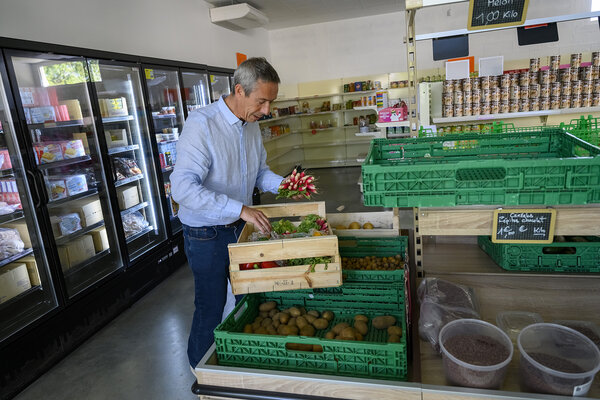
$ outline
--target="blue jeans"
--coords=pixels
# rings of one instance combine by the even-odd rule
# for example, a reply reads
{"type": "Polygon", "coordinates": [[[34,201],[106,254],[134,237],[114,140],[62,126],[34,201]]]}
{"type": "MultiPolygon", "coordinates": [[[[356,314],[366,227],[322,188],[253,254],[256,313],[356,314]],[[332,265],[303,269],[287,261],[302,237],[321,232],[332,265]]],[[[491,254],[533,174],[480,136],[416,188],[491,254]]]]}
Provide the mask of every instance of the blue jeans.
{"type": "MultiPolygon", "coordinates": [[[[244,224],[233,227],[216,226],[212,227],[191,227],[183,224],[184,242],[185,252],[194,277],[195,287],[195,309],[189,338],[187,351],[190,364],[192,368],[196,366],[214,341],[213,331],[221,321],[226,299],[227,280],[229,275],[229,260],[227,244],[236,242],[244,224]]],[[[237,302],[243,296],[236,296],[237,302]]]]}

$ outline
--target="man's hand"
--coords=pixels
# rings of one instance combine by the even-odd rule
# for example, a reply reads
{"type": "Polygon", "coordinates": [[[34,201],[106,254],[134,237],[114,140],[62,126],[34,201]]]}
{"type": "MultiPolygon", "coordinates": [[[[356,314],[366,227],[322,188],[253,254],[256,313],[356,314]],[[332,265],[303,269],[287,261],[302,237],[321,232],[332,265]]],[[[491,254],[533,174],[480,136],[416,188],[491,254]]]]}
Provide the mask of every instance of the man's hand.
{"type": "Polygon", "coordinates": [[[240,215],[240,218],[245,221],[251,223],[261,232],[266,234],[271,231],[271,226],[269,221],[267,217],[260,211],[256,209],[251,208],[244,205],[242,208],[240,215]]]}

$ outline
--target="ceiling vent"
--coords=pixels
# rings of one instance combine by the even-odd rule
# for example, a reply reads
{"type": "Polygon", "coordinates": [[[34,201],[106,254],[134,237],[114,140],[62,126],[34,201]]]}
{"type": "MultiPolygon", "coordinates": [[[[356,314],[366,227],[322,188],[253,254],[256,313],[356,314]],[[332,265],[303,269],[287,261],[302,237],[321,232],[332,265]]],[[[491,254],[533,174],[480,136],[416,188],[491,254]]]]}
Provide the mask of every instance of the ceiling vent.
{"type": "Polygon", "coordinates": [[[268,23],[269,21],[266,15],[260,11],[246,3],[241,3],[227,6],[212,8],[210,10],[210,14],[211,22],[232,30],[238,30],[254,28],[262,26],[268,23]]]}

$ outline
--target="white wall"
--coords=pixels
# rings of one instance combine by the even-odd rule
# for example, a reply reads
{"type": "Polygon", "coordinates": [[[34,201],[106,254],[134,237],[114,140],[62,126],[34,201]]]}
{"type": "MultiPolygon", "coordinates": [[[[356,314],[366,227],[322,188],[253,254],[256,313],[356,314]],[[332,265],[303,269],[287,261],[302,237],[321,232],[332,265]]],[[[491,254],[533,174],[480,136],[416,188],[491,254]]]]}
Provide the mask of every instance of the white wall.
{"type": "Polygon", "coordinates": [[[201,0],[0,0],[0,36],[82,47],[131,54],[199,63],[229,68],[236,68],[236,51],[251,56],[263,56],[269,58],[268,33],[265,29],[259,28],[238,33],[210,23],[208,3],[201,0]]]}
{"type": "MultiPolygon", "coordinates": [[[[285,84],[406,71],[406,51],[403,42],[406,32],[404,11],[382,15],[269,31],[272,61],[279,72],[285,84]]],[[[469,36],[470,52],[475,58],[502,55],[508,60],[519,60],[537,56],[543,56],[600,50],[600,34],[597,23],[587,19],[574,22],[558,23],[560,42],[538,45],[518,46],[516,29],[484,33],[474,33],[469,36]]],[[[417,11],[417,34],[466,28],[468,3],[460,3],[450,6],[431,7],[417,11]]],[[[591,0],[531,0],[528,13],[530,19],[590,11],[591,0]]],[[[419,70],[429,70],[437,68],[443,73],[444,61],[432,61],[432,41],[417,42],[417,65],[419,70]]]]}

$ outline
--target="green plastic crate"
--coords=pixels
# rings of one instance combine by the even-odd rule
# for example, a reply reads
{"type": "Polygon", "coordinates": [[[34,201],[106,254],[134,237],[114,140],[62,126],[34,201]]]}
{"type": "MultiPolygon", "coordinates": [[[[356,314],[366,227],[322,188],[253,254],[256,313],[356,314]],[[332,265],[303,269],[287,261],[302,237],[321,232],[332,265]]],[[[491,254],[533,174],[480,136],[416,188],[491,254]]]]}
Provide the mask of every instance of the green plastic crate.
{"type": "Polygon", "coordinates": [[[489,236],[478,236],[478,245],[498,264],[505,270],[516,271],[555,272],[588,273],[600,273],[600,237],[585,237],[589,242],[576,242],[570,241],[545,244],[507,244],[493,243],[489,236]],[[556,254],[562,250],[568,250],[571,254],[556,254]]]}
{"type": "Polygon", "coordinates": [[[572,119],[568,125],[564,125],[564,129],[568,132],[579,138],[596,146],[600,145],[600,118],[594,118],[590,115],[586,117],[582,116],[578,119],[572,119]]]}
{"type": "MultiPolygon", "coordinates": [[[[395,237],[368,238],[364,237],[338,237],[338,243],[341,257],[357,258],[369,256],[384,257],[394,256],[398,254],[402,256],[404,261],[404,268],[407,268],[408,252],[408,237],[404,236],[399,236],[395,237]]],[[[342,262],[342,275],[344,283],[349,282],[393,282],[402,283],[405,279],[405,269],[400,269],[389,271],[349,270],[345,270],[342,262]]]]}
{"type": "MultiPolygon", "coordinates": [[[[214,332],[218,363],[224,365],[263,369],[282,370],[320,374],[328,374],[377,379],[403,380],[407,378],[407,361],[406,326],[403,311],[391,312],[377,308],[377,304],[355,304],[355,308],[344,307],[341,303],[336,307],[332,305],[328,309],[334,312],[335,316],[329,327],[342,322],[351,323],[355,314],[361,313],[371,318],[380,315],[394,315],[404,331],[400,343],[387,343],[387,332],[374,329],[369,322],[369,331],[364,341],[348,341],[323,339],[328,329],[317,331],[316,337],[266,335],[260,334],[248,334],[242,332],[245,325],[253,322],[258,313],[259,303],[273,299],[272,294],[249,294],[240,302],[226,320],[216,328],[214,332]],[[323,347],[323,352],[311,352],[286,349],[288,343],[319,345],[323,347]]],[[[285,298],[278,303],[278,307],[285,308],[298,304],[285,298]]],[[[277,292],[274,296],[279,296],[281,292],[277,292]]]]}
{"type": "Polygon", "coordinates": [[[529,132],[447,135],[439,138],[375,139],[371,142],[370,152],[362,166],[364,204],[370,206],[399,207],[447,207],[461,205],[567,205],[600,203],[600,149],[559,129],[551,129],[538,132],[529,132]],[[590,156],[581,157],[582,152],[590,156]]]}

